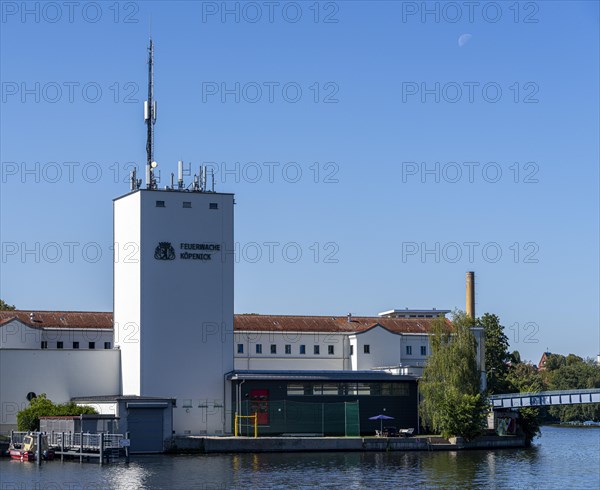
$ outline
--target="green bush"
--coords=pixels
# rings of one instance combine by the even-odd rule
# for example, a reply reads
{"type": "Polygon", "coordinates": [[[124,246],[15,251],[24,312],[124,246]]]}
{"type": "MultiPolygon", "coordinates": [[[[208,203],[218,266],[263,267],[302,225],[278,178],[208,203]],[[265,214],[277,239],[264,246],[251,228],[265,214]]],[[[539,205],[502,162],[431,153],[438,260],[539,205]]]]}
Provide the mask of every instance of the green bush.
{"type": "Polygon", "coordinates": [[[73,402],[69,402],[62,404],[54,404],[44,392],[31,400],[28,407],[18,412],[17,417],[18,431],[37,431],[40,427],[40,417],[45,416],[74,416],[82,414],[96,414],[97,412],[93,407],[87,406],[78,406],[73,402]]]}

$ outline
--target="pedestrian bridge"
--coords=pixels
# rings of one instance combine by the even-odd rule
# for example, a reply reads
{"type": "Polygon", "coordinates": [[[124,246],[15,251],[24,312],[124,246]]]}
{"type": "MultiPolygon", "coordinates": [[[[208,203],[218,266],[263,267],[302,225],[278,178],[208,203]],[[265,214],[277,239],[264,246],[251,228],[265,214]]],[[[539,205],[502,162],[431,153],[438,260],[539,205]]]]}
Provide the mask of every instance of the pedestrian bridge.
{"type": "Polygon", "coordinates": [[[490,395],[489,398],[493,409],[497,410],[511,408],[564,405],[594,403],[600,403],[600,388],[582,389],[555,391],[548,391],[533,393],[518,393],[495,395],[490,395]]]}

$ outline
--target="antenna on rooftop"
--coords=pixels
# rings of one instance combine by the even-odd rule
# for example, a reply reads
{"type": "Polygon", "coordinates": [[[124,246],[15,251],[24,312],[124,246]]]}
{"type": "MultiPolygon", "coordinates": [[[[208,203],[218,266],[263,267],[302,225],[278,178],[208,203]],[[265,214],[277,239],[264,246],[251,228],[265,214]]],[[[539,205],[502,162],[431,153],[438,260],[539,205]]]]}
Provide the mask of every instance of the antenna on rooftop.
{"type": "Polygon", "coordinates": [[[157,106],[153,92],[154,87],[153,72],[153,41],[150,37],[148,52],[148,100],[144,102],[144,119],[147,125],[147,142],[146,149],[147,153],[146,176],[146,189],[156,189],[156,181],[154,177],[154,170],[158,164],[154,160],[154,126],[156,119],[157,106]]]}

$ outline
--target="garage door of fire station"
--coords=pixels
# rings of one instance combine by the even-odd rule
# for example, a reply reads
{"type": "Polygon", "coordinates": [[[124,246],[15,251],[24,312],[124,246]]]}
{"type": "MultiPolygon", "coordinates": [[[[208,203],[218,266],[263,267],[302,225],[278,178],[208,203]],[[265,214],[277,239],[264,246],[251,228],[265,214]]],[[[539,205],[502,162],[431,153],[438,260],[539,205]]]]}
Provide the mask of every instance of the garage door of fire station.
{"type": "Polygon", "coordinates": [[[165,407],[161,404],[149,404],[145,405],[137,404],[128,404],[127,426],[131,443],[130,450],[133,453],[146,452],[161,452],[164,450],[163,421],[165,407]]]}

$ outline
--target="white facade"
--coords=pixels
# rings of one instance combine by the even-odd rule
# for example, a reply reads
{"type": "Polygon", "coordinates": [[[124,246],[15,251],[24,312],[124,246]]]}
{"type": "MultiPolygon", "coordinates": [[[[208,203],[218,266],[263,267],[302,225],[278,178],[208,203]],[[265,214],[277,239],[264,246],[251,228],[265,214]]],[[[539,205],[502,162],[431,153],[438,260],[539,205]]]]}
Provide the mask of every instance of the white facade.
{"type": "Polygon", "coordinates": [[[229,417],[224,413],[229,391],[225,385],[225,374],[233,369],[233,194],[145,190],[139,190],[114,200],[114,237],[115,247],[114,282],[114,309],[115,343],[122,352],[122,395],[169,397],[177,399],[177,407],[174,411],[174,431],[183,434],[220,434],[228,430],[229,417]]]}
{"type": "Polygon", "coordinates": [[[341,371],[350,369],[349,342],[347,334],[339,333],[313,333],[288,331],[282,332],[248,331],[236,331],[234,347],[234,364],[236,370],[336,370],[341,371]]]}
{"type": "Polygon", "coordinates": [[[0,349],[0,398],[1,402],[0,419],[0,431],[4,432],[16,428],[16,415],[18,411],[28,406],[27,394],[31,392],[37,395],[44,393],[54,402],[63,403],[74,397],[118,394],[120,389],[120,356],[118,350],[61,350],[51,349],[43,350],[37,347],[33,349],[14,349],[6,348],[0,349]]]}
{"type": "Polygon", "coordinates": [[[94,349],[113,349],[113,329],[87,328],[35,328],[27,325],[16,318],[0,327],[0,349],[76,349],[85,350],[94,349]]]}

